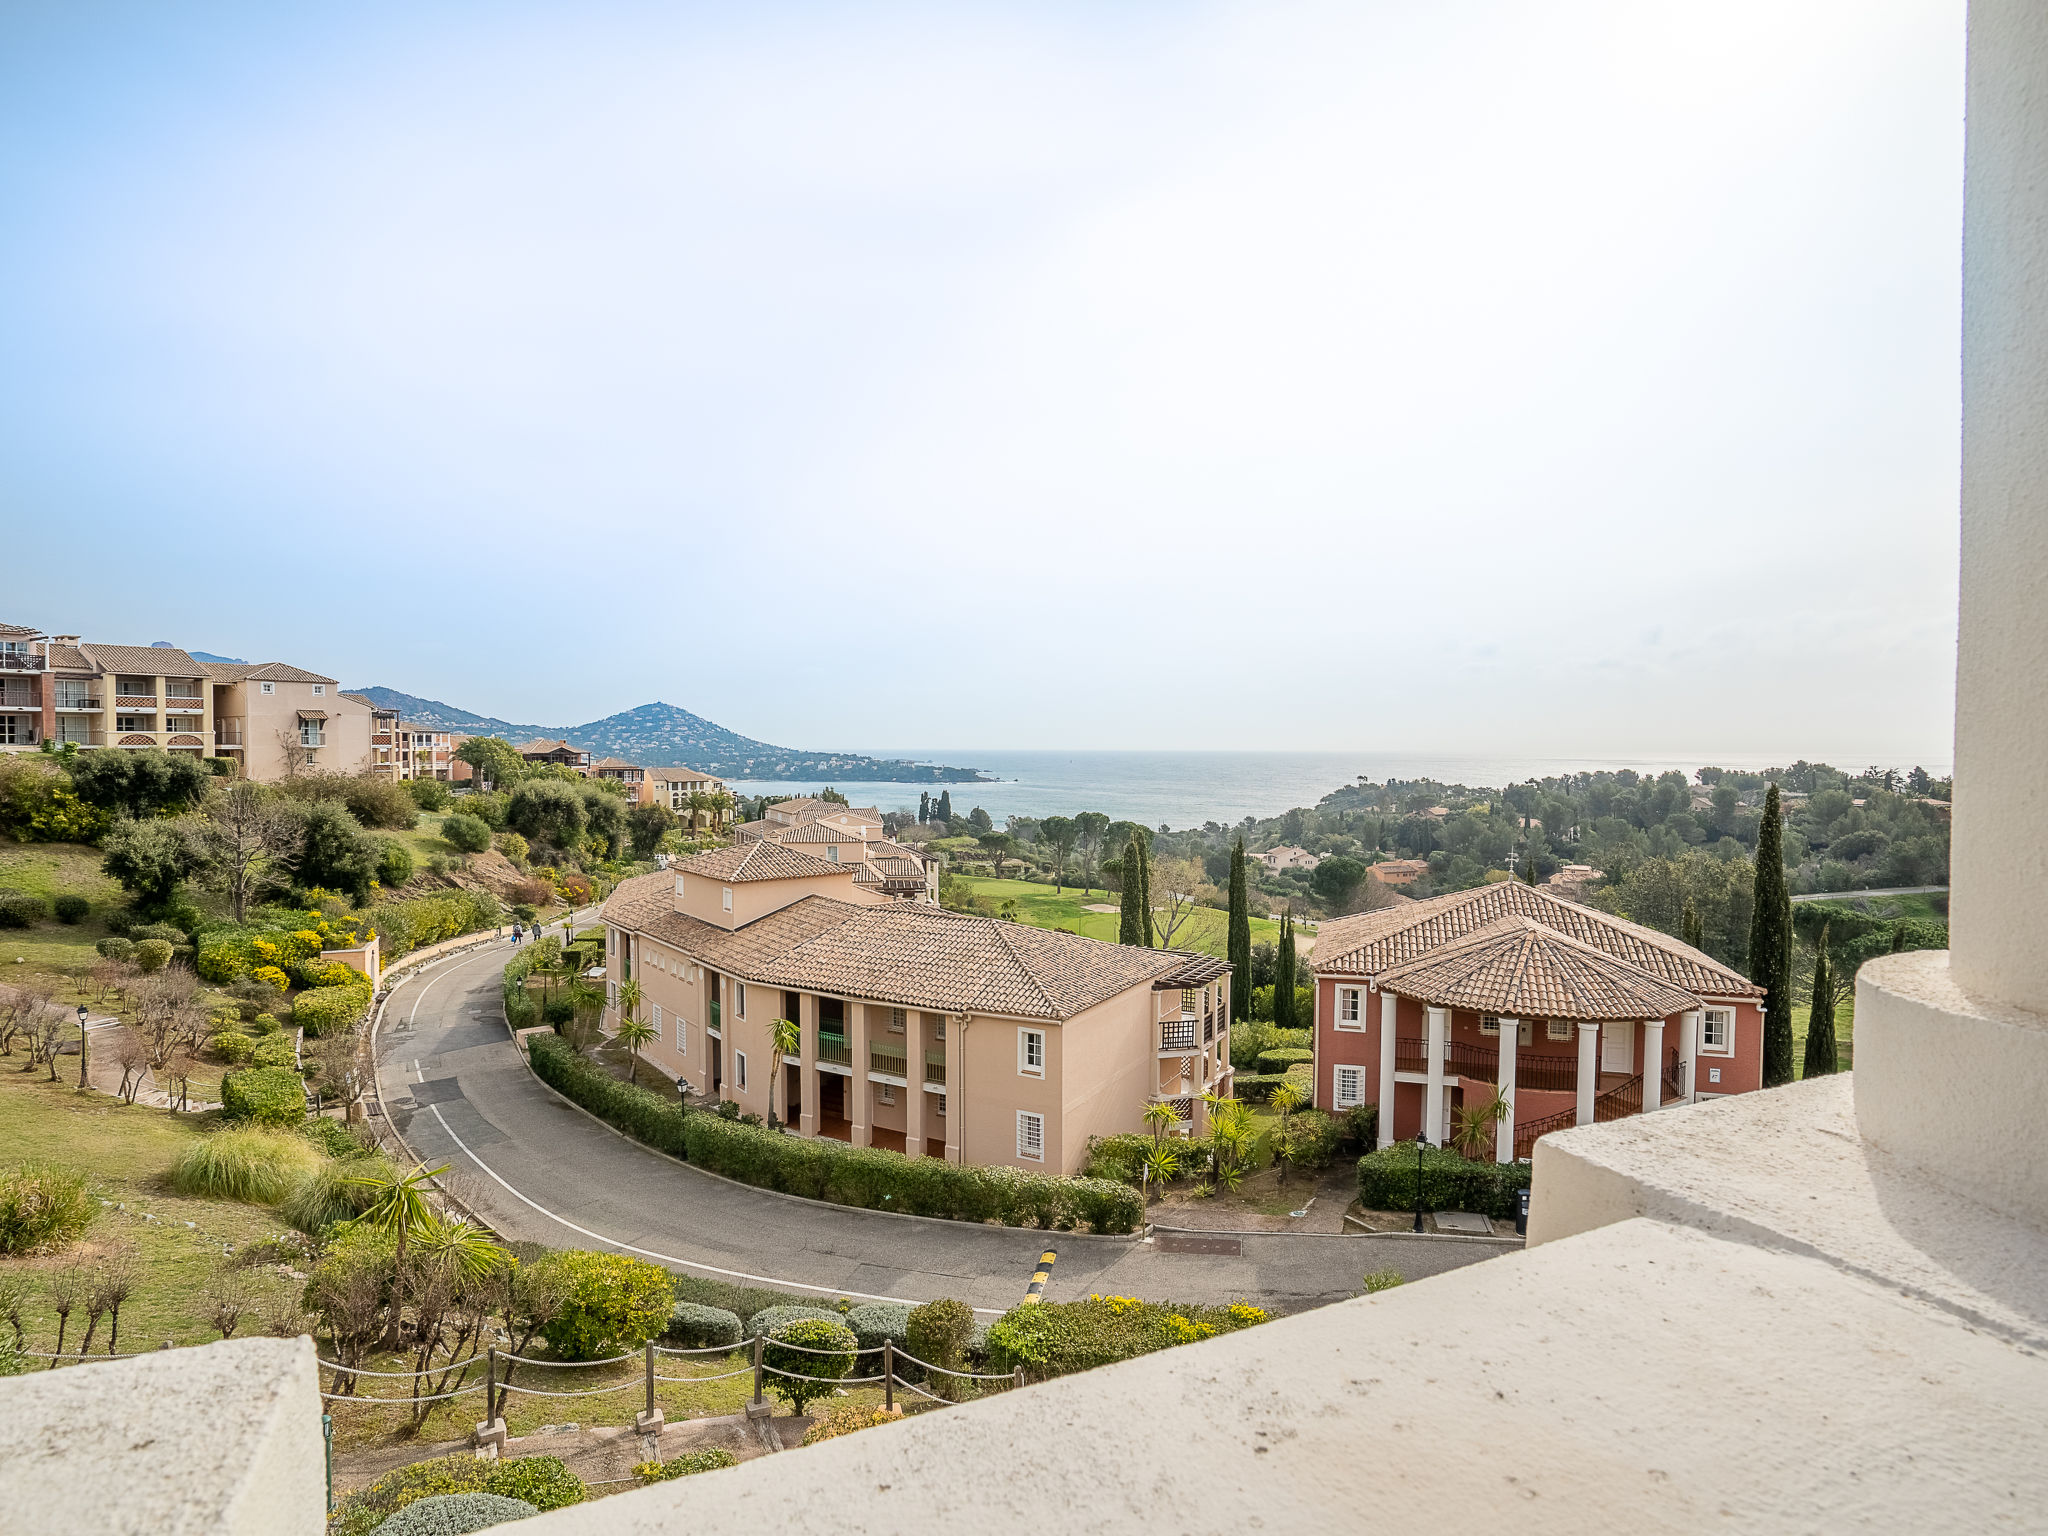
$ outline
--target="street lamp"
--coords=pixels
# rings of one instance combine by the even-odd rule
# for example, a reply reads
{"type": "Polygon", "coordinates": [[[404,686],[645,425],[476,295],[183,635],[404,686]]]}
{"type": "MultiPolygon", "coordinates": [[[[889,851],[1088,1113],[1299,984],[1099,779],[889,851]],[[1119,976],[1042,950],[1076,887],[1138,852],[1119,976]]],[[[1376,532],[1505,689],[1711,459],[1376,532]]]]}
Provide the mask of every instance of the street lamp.
{"type": "Polygon", "coordinates": [[[1423,1179],[1424,1175],[1423,1158],[1424,1149],[1430,1145],[1425,1132],[1419,1132],[1415,1140],[1417,1155],[1416,1197],[1413,1231],[1418,1234],[1424,1233],[1423,1218],[1423,1179]]]}
{"type": "Polygon", "coordinates": [[[82,1089],[88,1087],[87,1068],[87,1040],[86,1025],[89,1014],[87,1007],[82,1001],[77,1010],[80,1030],[80,1073],[78,1086],[82,1089]]]}

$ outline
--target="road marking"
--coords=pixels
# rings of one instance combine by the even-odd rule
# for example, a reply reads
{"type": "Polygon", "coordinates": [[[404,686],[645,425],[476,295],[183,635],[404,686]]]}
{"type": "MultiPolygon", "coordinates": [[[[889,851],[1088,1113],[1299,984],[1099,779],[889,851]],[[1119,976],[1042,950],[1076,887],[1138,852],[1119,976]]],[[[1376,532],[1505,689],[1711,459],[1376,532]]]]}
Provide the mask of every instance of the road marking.
{"type": "Polygon", "coordinates": [[[1034,1304],[1040,1301],[1051,1270],[1057,1258],[1056,1250],[1046,1249],[1042,1254],[1035,1272],[1027,1288],[1023,1304],[1034,1304]]]}
{"type": "MultiPolygon", "coordinates": [[[[621,1242],[581,1226],[552,1211],[515,1188],[462,1141],[442,1115],[438,1105],[427,1106],[454,1144],[481,1170],[507,1192],[533,1210],[573,1232],[620,1251],[642,1255],[655,1260],[730,1278],[780,1288],[914,1306],[921,1304],[913,1299],[857,1292],[718,1267],[621,1242]]],[[[1003,1309],[978,1307],[971,1310],[995,1316],[1003,1309]]]]}

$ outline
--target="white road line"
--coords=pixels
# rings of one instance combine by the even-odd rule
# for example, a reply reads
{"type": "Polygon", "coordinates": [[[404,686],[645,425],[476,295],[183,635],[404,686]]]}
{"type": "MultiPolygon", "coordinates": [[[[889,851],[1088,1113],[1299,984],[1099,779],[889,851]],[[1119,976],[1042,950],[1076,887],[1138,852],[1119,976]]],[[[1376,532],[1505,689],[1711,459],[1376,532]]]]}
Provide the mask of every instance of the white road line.
{"type": "MultiPolygon", "coordinates": [[[[774,1287],[915,1306],[921,1304],[911,1299],[826,1287],[717,1267],[620,1242],[574,1223],[541,1205],[514,1187],[473,1152],[451,1129],[437,1105],[428,1105],[434,1116],[457,1147],[482,1171],[510,1194],[538,1213],[580,1235],[619,1250],[644,1256],[666,1264],[674,1264],[726,1277],[774,1287]]],[[[1000,1317],[1002,1309],[976,1307],[974,1311],[1000,1317]]]]}

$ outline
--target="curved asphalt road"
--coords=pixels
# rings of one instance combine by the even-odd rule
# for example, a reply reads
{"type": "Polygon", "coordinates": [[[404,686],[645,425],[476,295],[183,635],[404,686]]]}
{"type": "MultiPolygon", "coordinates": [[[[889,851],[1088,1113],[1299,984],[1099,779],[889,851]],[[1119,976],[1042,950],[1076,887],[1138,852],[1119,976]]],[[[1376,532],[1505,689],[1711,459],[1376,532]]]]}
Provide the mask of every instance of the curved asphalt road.
{"type": "Polygon", "coordinates": [[[392,1123],[418,1156],[463,1173],[463,1195],[508,1239],[636,1252],[684,1273],[705,1273],[790,1290],[920,1301],[953,1296],[986,1311],[1002,1311],[1019,1301],[1046,1246],[1059,1252],[1046,1293],[1053,1300],[1099,1292],[1208,1304],[1243,1299],[1288,1312],[1355,1294],[1366,1269],[1395,1268],[1411,1281],[1502,1252],[1492,1245],[1275,1234],[1242,1236],[1235,1252],[1166,1252],[1155,1242],[924,1220],[802,1201],[732,1183],[642,1149],[555,1096],[530,1075],[509,1037],[499,997],[499,977],[510,947],[494,944],[422,970],[393,990],[375,1041],[379,1087],[392,1123]]]}

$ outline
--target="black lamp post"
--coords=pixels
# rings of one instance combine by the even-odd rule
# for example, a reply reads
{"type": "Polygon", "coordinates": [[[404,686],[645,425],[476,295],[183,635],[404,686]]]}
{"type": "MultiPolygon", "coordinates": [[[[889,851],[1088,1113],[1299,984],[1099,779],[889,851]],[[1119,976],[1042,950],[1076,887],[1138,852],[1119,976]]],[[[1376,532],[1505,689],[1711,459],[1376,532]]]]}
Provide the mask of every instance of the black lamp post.
{"type": "Polygon", "coordinates": [[[87,1006],[82,1001],[77,1010],[80,1030],[79,1052],[80,1056],[80,1073],[78,1086],[82,1089],[88,1086],[87,1069],[87,1038],[86,1025],[89,1014],[87,1006]]]}
{"type": "Polygon", "coordinates": [[[1417,1157],[1416,1199],[1413,1230],[1417,1234],[1424,1233],[1423,1218],[1423,1153],[1429,1143],[1425,1132],[1418,1132],[1415,1142],[1417,1157]]]}

